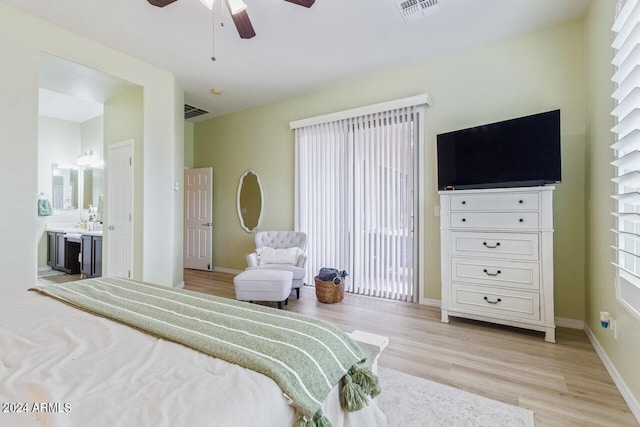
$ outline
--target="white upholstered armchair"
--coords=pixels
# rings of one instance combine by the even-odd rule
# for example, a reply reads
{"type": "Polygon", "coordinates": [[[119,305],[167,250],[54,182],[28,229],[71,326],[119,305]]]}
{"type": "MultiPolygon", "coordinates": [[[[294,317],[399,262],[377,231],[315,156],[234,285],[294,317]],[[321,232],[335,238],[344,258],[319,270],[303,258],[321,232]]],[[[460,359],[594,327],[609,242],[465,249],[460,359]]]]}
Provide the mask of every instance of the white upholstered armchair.
{"type": "Polygon", "coordinates": [[[246,256],[249,269],[282,270],[291,271],[293,274],[292,289],[296,289],[296,295],[298,299],[305,274],[306,255],[304,253],[307,243],[307,233],[291,231],[260,231],[255,234],[255,240],[256,252],[251,253],[246,256]],[[286,249],[289,251],[281,251],[286,249]]]}

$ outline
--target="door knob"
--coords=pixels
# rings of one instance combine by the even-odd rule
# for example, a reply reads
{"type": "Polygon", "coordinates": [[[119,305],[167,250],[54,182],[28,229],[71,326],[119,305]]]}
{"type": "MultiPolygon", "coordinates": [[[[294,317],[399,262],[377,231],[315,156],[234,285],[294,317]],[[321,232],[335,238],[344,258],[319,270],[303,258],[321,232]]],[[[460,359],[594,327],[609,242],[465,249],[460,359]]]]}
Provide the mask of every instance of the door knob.
{"type": "Polygon", "coordinates": [[[209,223],[202,224],[202,226],[206,226],[210,227],[214,225],[213,224],[212,222],[207,222],[209,223]]]}
{"type": "Polygon", "coordinates": [[[107,227],[107,229],[112,231],[114,230],[114,226],[112,225],[111,225],[107,227]]]}

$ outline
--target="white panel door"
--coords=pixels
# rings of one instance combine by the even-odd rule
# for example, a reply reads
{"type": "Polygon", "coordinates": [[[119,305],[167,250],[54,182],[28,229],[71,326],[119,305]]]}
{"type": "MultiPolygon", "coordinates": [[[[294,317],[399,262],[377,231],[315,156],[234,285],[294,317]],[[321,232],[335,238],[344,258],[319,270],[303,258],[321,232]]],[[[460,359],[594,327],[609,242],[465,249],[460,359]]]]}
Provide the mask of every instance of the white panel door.
{"type": "Polygon", "coordinates": [[[133,140],[123,142],[109,146],[108,153],[108,171],[107,228],[106,232],[108,245],[106,270],[108,276],[131,278],[133,273],[133,140]]]}
{"type": "Polygon", "coordinates": [[[212,216],[212,167],[186,170],[184,178],[184,267],[189,269],[206,270],[212,270],[212,233],[213,229],[212,216]]]}

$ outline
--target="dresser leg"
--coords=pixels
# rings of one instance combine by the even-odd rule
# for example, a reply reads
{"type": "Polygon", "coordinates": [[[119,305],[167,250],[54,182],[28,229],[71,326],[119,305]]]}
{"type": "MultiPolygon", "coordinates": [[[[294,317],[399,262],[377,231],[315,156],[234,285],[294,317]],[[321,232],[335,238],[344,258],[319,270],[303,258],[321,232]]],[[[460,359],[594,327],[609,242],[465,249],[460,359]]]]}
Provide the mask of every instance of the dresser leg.
{"type": "Polygon", "coordinates": [[[546,342],[555,343],[555,327],[549,327],[545,328],[545,340],[546,342]]]}
{"type": "Polygon", "coordinates": [[[449,318],[447,310],[441,310],[441,322],[448,323],[449,323],[449,318]]]}

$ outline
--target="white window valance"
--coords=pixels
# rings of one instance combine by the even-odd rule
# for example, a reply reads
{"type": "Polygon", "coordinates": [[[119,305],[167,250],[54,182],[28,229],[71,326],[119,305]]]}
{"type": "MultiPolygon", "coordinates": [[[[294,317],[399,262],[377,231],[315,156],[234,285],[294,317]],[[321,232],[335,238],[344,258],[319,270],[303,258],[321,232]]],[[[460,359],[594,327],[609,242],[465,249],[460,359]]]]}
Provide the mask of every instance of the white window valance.
{"type": "Polygon", "coordinates": [[[290,128],[295,129],[352,118],[380,113],[387,111],[422,105],[431,106],[431,100],[428,94],[421,94],[410,97],[402,98],[390,101],[338,112],[328,114],[294,121],[290,121],[290,128]]]}

